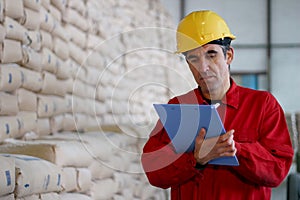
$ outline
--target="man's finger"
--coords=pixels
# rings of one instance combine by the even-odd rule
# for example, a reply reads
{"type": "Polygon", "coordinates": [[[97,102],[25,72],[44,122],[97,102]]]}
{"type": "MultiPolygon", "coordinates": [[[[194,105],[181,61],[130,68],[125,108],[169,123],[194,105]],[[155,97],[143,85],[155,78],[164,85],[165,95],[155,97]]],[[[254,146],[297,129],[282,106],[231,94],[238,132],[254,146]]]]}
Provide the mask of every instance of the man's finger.
{"type": "Polygon", "coordinates": [[[227,140],[229,138],[234,134],[234,130],[233,129],[224,134],[220,136],[219,140],[223,142],[227,140]]]}
{"type": "Polygon", "coordinates": [[[206,130],[203,128],[201,128],[196,138],[196,142],[198,143],[203,141],[206,133],[206,130]]]}
{"type": "Polygon", "coordinates": [[[206,134],[206,130],[203,128],[201,128],[196,138],[195,143],[195,152],[199,151],[200,148],[204,140],[205,134],[206,134]]]}

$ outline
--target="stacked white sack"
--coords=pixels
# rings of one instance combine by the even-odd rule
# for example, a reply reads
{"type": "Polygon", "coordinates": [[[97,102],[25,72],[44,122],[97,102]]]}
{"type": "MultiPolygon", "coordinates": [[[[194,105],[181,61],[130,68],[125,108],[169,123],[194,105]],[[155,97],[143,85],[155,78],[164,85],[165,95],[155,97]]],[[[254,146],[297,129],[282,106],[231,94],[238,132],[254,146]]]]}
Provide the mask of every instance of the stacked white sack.
{"type": "Polygon", "coordinates": [[[16,186],[14,192],[15,196],[19,198],[36,194],[51,192],[59,192],[62,190],[61,183],[61,175],[62,173],[61,168],[45,160],[36,157],[14,154],[2,154],[0,155],[14,160],[15,164],[16,176],[15,180],[16,182],[16,186]],[[31,175],[34,174],[34,176],[31,175]]]}
{"type": "Polygon", "coordinates": [[[11,158],[3,156],[0,156],[0,164],[1,162],[0,169],[0,200],[4,196],[10,195],[14,191],[15,187],[15,160],[11,158]]]}
{"type": "MultiPolygon", "coordinates": [[[[98,194],[94,192],[104,180],[118,186],[116,191],[114,186],[108,196],[115,199],[122,197],[137,199],[142,198],[139,192],[130,193],[124,185],[121,177],[128,178],[131,188],[147,188],[147,182],[141,187],[134,187],[139,182],[142,171],[139,157],[141,150],[143,138],[147,137],[148,131],[157,118],[152,103],[164,103],[174,94],[186,90],[186,74],[181,74],[176,70],[185,71],[181,69],[184,62],[178,58],[174,59],[172,41],[174,31],[160,27],[173,28],[170,17],[161,7],[159,0],[138,1],[114,0],[107,1],[91,0],[87,1],[69,0],[0,0],[0,144],[11,138],[22,140],[12,145],[9,151],[41,157],[66,169],[64,175],[71,181],[62,183],[64,198],[70,198],[72,192],[76,197],[89,198],[85,195],[79,195],[78,192],[93,194],[95,198],[104,198],[105,194],[98,194]],[[64,133],[59,140],[56,133],[69,131],[76,136],[78,131],[99,130],[99,134],[88,134],[79,139],[66,138],[64,133]],[[117,126],[128,138],[115,133],[99,135],[105,126],[117,126]],[[23,140],[37,139],[46,136],[50,136],[33,142],[23,140]],[[117,171],[122,174],[117,179],[115,175],[117,171]]],[[[32,194],[18,199],[58,199],[63,197],[55,193],[32,194]]],[[[0,197],[10,199],[13,195],[0,197]]],[[[3,150],[8,146],[2,144],[3,150]]],[[[153,193],[161,194],[160,190],[153,193]]]]}

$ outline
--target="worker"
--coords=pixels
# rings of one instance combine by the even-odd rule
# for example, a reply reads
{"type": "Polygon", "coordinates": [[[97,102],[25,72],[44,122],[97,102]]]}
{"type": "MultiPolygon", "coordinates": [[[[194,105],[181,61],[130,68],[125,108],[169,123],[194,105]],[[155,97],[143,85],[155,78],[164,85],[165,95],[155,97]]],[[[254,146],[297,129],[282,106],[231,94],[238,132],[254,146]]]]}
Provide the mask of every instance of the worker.
{"type": "Polygon", "coordinates": [[[171,188],[170,195],[172,200],[270,200],[272,187],[277,187],[287,175],[293,159],[293,150],[283,110],[278,102],[271,93],[247,88],[237,85],[230,75],[230,66],[234,57],[234,50],[230,42],[236,38],[232,33],[224,19],[214,12],[206,10],[192,12],[182,19],[177,28],[177,52],[184,56],[198,87],[186,93],[169,100],[168,104],[210,104],[221,103],[217,110],[227,132],[220,136],[211,138],[205,138],[206,130],[201,128],[195,139],[195,144],[193,152],[176,153],[161,121],[158,121],[144,147],[142,155],[142,166],[151,185],[165,189],[171,188]],[[216,165],[208,163],[212,160],[221,157],[230,157],[235,155],[239,162],[239,166],[216,165]]]}

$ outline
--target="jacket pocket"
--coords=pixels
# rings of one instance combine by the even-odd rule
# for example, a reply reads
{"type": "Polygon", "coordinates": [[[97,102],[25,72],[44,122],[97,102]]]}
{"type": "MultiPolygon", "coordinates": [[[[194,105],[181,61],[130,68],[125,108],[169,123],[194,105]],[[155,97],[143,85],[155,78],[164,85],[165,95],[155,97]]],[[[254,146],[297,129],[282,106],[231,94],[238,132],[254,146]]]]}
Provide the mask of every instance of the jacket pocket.
{"type": "Polygon", "coordinates": [[[250,128],[245,128],[241,129],[235,129],[234,135],[234,139],[236,142],[245,143],[253,143],[257,141],[258,139],[258,131],[256,129],[250,128]]]}

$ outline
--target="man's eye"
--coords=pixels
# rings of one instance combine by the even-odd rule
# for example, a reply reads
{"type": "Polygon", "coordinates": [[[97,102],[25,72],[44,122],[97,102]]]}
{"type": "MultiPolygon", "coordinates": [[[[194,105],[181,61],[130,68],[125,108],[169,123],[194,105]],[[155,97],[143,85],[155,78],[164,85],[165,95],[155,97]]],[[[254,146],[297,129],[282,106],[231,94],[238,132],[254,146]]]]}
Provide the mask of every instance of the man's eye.
{"type": "Polygon", "coordinates": [[[197,61],[197,59],[192,59],[191,58],[190,63],[196,63],[197,61]]]}
{"type": "Polygon", "coordinates": [[[212,53],[208,54],[208,56],[209,58],[213,58],[217,56],[216,55],[215,53],[212,53]]]}
{"type": "Polygon", "coordinates": [[[187,58],[187,59],[191,64],[196,63],[198,62],[198,58],[194,57],[190,57],[192,58],[187,58]]]}

